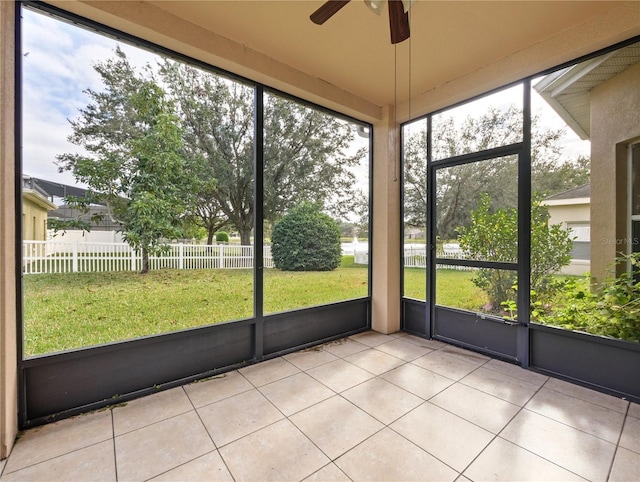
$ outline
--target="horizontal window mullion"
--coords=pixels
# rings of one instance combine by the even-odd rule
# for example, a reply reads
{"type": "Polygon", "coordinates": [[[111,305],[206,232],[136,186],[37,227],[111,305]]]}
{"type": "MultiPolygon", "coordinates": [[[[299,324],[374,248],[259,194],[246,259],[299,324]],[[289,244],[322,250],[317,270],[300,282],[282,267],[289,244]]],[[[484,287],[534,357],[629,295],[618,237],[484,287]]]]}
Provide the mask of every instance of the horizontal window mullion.
{"type": "Polygon", "coordinates": [[[440,265],[463,266],[477,268],[485,268],[507,270],[517,271],[518,267],[518,263],[508,262],[484,261],[474,260],[458,259],[440,258],[436,257],[435,262],[440,265]]]}
{"type": "Polygon", "coordinates": [[[438,168],[449,167],[466,164],[493,159],[510,155],[517,155],[521,153],[523,149],[523,143],[521,142],[516,143],[476,152],[464,154],[448,158],[432,161],[430,165],[434,168],[438,168]]]}

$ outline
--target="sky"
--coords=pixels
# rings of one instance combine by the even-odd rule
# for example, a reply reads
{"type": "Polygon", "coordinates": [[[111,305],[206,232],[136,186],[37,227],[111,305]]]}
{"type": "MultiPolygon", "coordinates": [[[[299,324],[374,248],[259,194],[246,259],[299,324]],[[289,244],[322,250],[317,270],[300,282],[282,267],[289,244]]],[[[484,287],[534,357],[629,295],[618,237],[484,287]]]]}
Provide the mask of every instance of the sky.
{"type": "MultiPolygon", "coordinates": [[[[154,63],[157,57],[148,51],[119,42],[113,39],[24,8],[22,30],[23,54],[23,139],[22,146],[24,174],[70,185],[77,185],[71,173],[67,172],[60,173],[56,164],[56,156],[63,153],[79,151],[77,147],[66,140],[72,131],[69,120],[77,117],[80,109],[87,105],[86,89],[101,90],[100,77],[91,66],[96,62],[105,60],[113,55],[116,45],[120,45],[133,65],[140,68],[147,63],[154,63]]],[[[502,93],[461,106],[455,111],[464,115],[482,112],[489,104],[506,105],[521,99],[521,89],[510,89],[502,93]]],[[[589,154],[589,141],[581,141],[568,127],[562,145],[566,156],[574,157],[580,154],[589,154]]],[[[563,127],[564,123],[534,91],[532,98],[533,111],[543,113],[544,123],[553,128],[563,127]]],[[[366,176],[358,176],[360,184],[366,185],[366,176]]]]}

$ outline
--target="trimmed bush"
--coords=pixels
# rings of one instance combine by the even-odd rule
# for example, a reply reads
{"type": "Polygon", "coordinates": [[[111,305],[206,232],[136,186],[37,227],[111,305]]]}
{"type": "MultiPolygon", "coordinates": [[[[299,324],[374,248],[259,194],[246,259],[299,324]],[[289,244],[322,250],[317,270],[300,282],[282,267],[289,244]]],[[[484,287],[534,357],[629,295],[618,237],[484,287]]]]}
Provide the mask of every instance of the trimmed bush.
{"type": "Polygon", "coordinates": [[[228,233],[223,231],[218,231],[215,235],[216,242],[221,243],[228,243],[229,241],[229,237],[228,233]]]}
{"type": "Polygon", "coordinates": [[[293,209],[277,223],[273,226],[272,237],[272,255],[276,268],[285,271],[328,271],[336,269],[340,265],[341,259],[340,229],[338,223],[329,216],[320,212],[318,208],[311,204],[305,203],[293,209]]]}

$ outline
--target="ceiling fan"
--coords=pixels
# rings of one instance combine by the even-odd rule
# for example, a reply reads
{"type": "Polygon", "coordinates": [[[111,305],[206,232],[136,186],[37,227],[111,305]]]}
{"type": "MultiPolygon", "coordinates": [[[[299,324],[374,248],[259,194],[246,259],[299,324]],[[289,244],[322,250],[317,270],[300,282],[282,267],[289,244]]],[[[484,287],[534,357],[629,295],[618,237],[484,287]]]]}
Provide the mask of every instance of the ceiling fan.
{"type": "MultiPolygon", "coordinates": [[[[413,0],[388,0],[389,21],[390,23],[391,43],[394,44],[401,42],[409,38],[410,34],[408,11],[413,0]]],[[[319,8],[311,14],[310,18],[315,24],[322,25],[348,3],[351,0],[328,0],[319,8]]],[[[385,0],[365,0],[365,4],[378,15],[381,13],[385,0]]]]}

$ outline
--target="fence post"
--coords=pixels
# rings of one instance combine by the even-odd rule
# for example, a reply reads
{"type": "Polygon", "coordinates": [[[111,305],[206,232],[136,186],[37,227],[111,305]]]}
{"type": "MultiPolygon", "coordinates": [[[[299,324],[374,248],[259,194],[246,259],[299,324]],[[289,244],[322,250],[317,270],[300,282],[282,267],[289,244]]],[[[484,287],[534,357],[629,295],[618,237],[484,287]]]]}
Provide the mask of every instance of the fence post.
{"type": "Polygon", "coordinates": [[[224,268],[224,252],[223,254],[224,245],[222,244],[218,244],[219,252],[219,267],[220,269],[224,268]]]}
{"type": "Polygon", "coordinates": [[[179,243],[179,269],[182,270],[184,269],[184,245],[183,243],[179,243]]]}
{"type": "Polygon", "coordinates": [[[131,263],[130,270],[132,271],[136,271],[136,263],[135,250],[131,247],[129,245],[129,248],[131,252],[131,263]]]}
{"type": "Polygon", "coordinates": [[[73,253],[72,270],[74,273],[78,272],[78,241],[74,241],[73,243],[73,247],[72,252],[73,253]]]}

